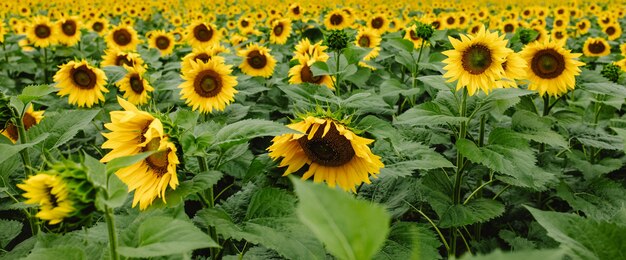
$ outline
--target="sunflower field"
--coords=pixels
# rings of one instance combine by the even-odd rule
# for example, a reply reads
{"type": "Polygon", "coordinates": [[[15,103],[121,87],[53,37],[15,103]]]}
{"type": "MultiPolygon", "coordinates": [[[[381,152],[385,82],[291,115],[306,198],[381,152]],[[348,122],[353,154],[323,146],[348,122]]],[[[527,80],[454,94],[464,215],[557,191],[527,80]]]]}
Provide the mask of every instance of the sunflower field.
{"type": "Polygon", "coordinates": [[[626,259],[626,34],[626,0],[469,1],[247,0],[228,1],[142,0],[110,1],[78,0],[13,0],[0,2],[0,259],[356,259],[626,259]]]}

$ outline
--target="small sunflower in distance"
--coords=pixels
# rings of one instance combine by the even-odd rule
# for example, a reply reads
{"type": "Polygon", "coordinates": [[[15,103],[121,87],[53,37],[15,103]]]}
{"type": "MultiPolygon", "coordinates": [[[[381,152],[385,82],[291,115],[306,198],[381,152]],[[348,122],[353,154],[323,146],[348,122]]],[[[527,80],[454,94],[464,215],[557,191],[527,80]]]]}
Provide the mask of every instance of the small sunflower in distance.
{"type": "Polygon", "coordinates": [[[91,107],[100,101],[104,101],[105,99],[103,93],[108,93],[109,91],[105,86],[107,78],[104,72],[97,68],[91,66],[84,60],[79,62],[72,61],[60,66],[60,70],[55,74],[53,78],[56,83],[56,87],[61,89],[56,95],[63,96],[68,96],[70,104],[78,105],[80,107],[91,107]]]}
{"type": "Polygon", "coordinates": [[[213,24],[206,23],[197,21],[194,22],[188,27],[187,40],[190,45],[195,48],[211,46],[219,43],[220,38],[220,33],[213,24]]]}
{"type": "Polygon", "coordinates": [[[141,66],[145,63],[138,53],[127,51],[122,51],[116,48],[109,48],[111,49],[104,50],[105,54],[102,58],[101,67],[108,66],[121,66],[125,65],[130,66],[141,66]]]}
{"type": "Polygon", "coordinates": [[[111,122],[104,125],[112,132],[102,134],[107,140],[102,145],[103,149],[113,149],[100,160],[104,163],[119,157],[134,155],[142,152],[157,151],[146,158],[130,166],[118,170],[116,174],[128,187],[130,192],[134,191],[133,208],[138,204],[142,211],[152,204],[157,197],[162,198],[165,203],[165,192],[168,186],[175,190],[179,183],[176,172],[176,168],[179,162],[176,152],[176,146],[170,140],[165,132],[161,121],[147,112],[141,111],[129,102],[118,97],[118,102],[125,111],[111,111],[111,122]]]}
{"type": "Polygon", "coordinates": [[[457,81],[457,91],[466,86],[469,96],[473,95],[481,88],[487,95],[495,86],[494,81],[501,79],[504,73],[502,65],[508,54],[513,51],[505,47],[508,41],[504,39],[504,35],[498,36],[497,32],[490,32],[481,27],[478,33],[474,35],[461,35],[461,41],[450,37],[449,38],[455,49],[442,52],[449,57],[443,61],[446,65],[443,69],[447,71],[443,76],[449,82],[457,81]]]}
{"type": "Polygon", "coordinates": [[[58,21],[57,20],[58,41],[63,44],[67,46],[73,46],[80,41],[81,35],[80,29],[81,25],[78,17],[65,17],[58,21]]]}
{"type": "Polygon", "coordinates": [[[610,46],[606,40],[602,38],[596,38],[590,37],[586,39],[586,40],[583,47],[583,54],[588,57],[600,57],[609,55],[611,51],[610,50],[610,46]]]}
{"type": "Polygon", "coordinates": [[[404,39],[406,39],[412,42],[415,49],[417,49],[421,48],[423,43],[423,46],[427,46],[431,45],[427,41],[420,37],[417,31],[417,26],[415,25],[410,26],[412,27],[407,28],[405,32],[404,39]]]}
{"type": "Polygon", "coordinates": [[[144,67],[140,66],[135,66],[131,67],[124,65],[124,67],[127,71],[127,74],[119,81],[116,84],[121,91],[124,92],[123,98],[127,99],[131,103],[135,105],[142,105],[147,103],[149,99],[149,94],[155,90],[143,76],[146,71],[144,67]]]}
{"type": "Polygon", "coordinates": [[[98,35],[103,36],[108,32],[109,23],[108,19],[104,18],[95,18],[94,21],[93,19],[89,25],[89,28],[93,31],[97,33],[98,35]]]}
{"type": "Polygon", "coordinates": [[[166,56],[172,53],[174,48],[175,42],[174,36],[162,30],[158,30],[153,32],[150,36],[149,40],[149,44],[150,48],[155,48],[159,50],[162,56],[166,56]]]}
{"type": "Polygon", "coordinates": [[[355,44],[360,47],[367,48],[371,48],[370,52],[362,59],[366,60],[370,60],[378,56],[380,48],[381,38],[379,34],[375,30],[366,27],[360,30],[359,31],[356,37],[355,44]]]}
{"type": "Polygon", "coordinates": [[[338,186],[345,190],[356,192],[356,186],[362,183],[371,183],[370,176],[375,177],[384,166],[379,157],[373,154],[368,146],[373,140],[358,136],[343,123],[333,119],[311,116],[304,116],[301,121],[288,125],[288,127],[299,132],[298,134],[286,134],[273,138],[272,145],[268,148],[270,157],[274,160],[281,160],[279,167],[287,167],[283,176],[288,175],[309,164],[308,169],[303,175],[302,179],[313,177],[314,182],[320,182],[324,181],[331,187],[338,186]]]}
{"type": "Polygon", "coordinates": [[[299,60],[299,64],[294,66],[290,69],[288,73],[289,79],[289,83],[294,84],[308,83],[315,84],[323,85],[332,90],[334,90],[333,81],[332,77],[329,75],[325,75],[313,76],[313,72],[311,71],[311,67],[315,62],[320,61],[314,58],[308,58],[303,56],[299,60]]]}
{"type": "Polygon", "coordinates": [[[199,109],[203,113],[209,113],[214,110],[223,111],[227,105],[234,101],[234,96],[238,91],[234,88],[237,84],[237,78],[231,75],[232,71],[232,66],[224,64],[224,58],[216,56],[206,62],[200,61],[189,61],[190,67],[183,71],[182,79],[185,81],[177,87],[181,89],[181,99],[185,99],[186,104],[192,107],[194,111],[199,109]]]}
{"type": "Polygon", "coordinates": [[[74,210],[72,201],[68,199],[69,194],[67,186],[61,177],[48,174],[41,173],[30,177],[21,184],[17,184],[17,186],[26,192],[22,195],[27,199],[25,203],[39,205],[40,209],[36,216],[41,219],[48,221],[50,225],[58,224],[71,215],[74,210]]]}
{"type": "Polygon", "coordinates": [[[259,76],[267,78],[273,74],[276,61],[270,53],[271,50],[265,47],[254,44],[249,44],[247,48],[238,52],[239,56],[245,58],[239,66],[239,68],[246,74],[252,76],[259,76]]]}
{"type": "Polygon", "coordinates": [[[580,74],[581,71],[579,67],[586,64],[575,59],[581,56],[581,54],[572,54],[556,42],[545,39],[541,41],[535,41],[525,46],[520,53],[523,59],[527,61],[528,66],[526,70],[527,78],[530,82],[528,86],[528,90],[537,90],[541,96],[547,93],[551,96],[558,96],[567,92],[575,87],[575,76],[580,74]]]}
{"type": "Polygon", "coordinates": [[[285,44],[287,41],[291,33],[291,21],[286,18],[282,18],[284,19],[279,19],[274,21],[272,24],[272,29],[270,35],[270,41],[271,43],[280,44],[285,44]]]}
{"type": "Polygon", "coordinates": [[[110,48],[116,48],[123,51],[135,51],[139,41],[137,33],[132,27],[126,25],[120,24],[110,30],[106,38],[107,46],[110,48]]]}
{"type": "Polygon", "coordinates": [[[193,48],[191,53],[187,54],[182,58],[181,67],[181,71],[187,71],[191,68],[190,61],[194,61],[198,62],[199,61],[208,62],[212,57],[217,55],[221,53],[230,53],[230,50],[220,45],[216,45],[214,46],[193,48]]]}
{"type": "Polygon", "coordinates": [[[44,48],[57,43],[56,29],[54,25],[47,17],[41,16],[35,16],[32,21],[26,32],[27,39],[36,47],[40,47],[44,48]]]}
{"type": "MultiPolygon", "coordinates": [[[[43,115],[45,111],[35,111],[32,105],[29,105],[24,114],[22,120],[25,130],[27,130],[33,126],[37,124],[43,119],[43,115]]],[[[14,143],[16,143],[19,137],[18,130],[16,126],[13,123],[9,122],[4,129],[0,130],[0,133],[10,139],[14,143]]]]}

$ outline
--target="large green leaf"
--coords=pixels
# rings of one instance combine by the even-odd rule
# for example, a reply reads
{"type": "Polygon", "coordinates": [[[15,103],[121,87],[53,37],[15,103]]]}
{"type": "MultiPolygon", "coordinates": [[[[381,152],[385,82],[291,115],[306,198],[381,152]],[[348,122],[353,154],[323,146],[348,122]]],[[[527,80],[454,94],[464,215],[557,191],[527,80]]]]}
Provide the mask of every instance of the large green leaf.
{"type": "Polygon", "coordinates": [[[48,134],[42,134],[42,135],[35,139],[25,144],[0,144],[0,151],[2,151],[0,154],[0,163],[1,163],[15,155],[24,149],[29,148],[38,144],[45,140],[48,136],[48,134]]]}
{"type": "Polygon", "coordinates": [[[425,227],[419,226],[414,223],[402,222],[398,222],[393,225],[388,238],[384,246],[374,259],[386,259],[390,260],[403,259],[413,259],[417,260],[422,259],[440,259],[442,258],[437,249],[441,246],[441,243],[432,231],[425,227]]]}
{"type": "Polygon", "coordinates": [[[38,99],[51,93],[56,91],[57,89],[49,85],[31,85],[33,86],[28,86],[24,88],[22,92],[18,97],[24,104],[26,104],[34,100],[38,99]]]}
{"type": "Polygon", "coordinates": [[[503,252],[497,248],[496,250],[488,254],[484,255],[476,255],[466,254],[459,259],[464,260],[500,260],[504,259],[511,260],[526,260],[530,259],[553,260],[560,260],[564,259],[565,255],[562,249],[552,249],[532,250],[509,252],[503,252]]]}
{"type": "Polygon", "coordinates": [[[246,142],[252,138],[264,136],[274,136],[286,133],[296,133],[296,131],[290,129],[283,125],[282,124],[266,120],[256,119],[249,119],[247,120],[243,120],[226,126],[217,132],[215,137],[216,145],[227,146],[246,142]]]}
{"type": "Polygon", "coordinates": [[[296,200],[295,195],[288,193],[284,190],[273,188],[263,188],[255,193],[251,198],[246,215],[246,219],[251,219],[267,217],[279,217],[292,215],[294,211],[294,207],[296,200]]]}
{"type": "Polygon", "coordinates": [[[162,256],[180,254],[184,254],[196,249],[212,247],[219,247],[219,245],[212,240],[210,236],[200,230],[190,222],[163,216],[157,216],[146,219],[142,222],[139,227],[136,234],[134,234],[135,240],[135,247],[124,246],[119,248],[119,253],[126,257],[136,257],[141,258],[162,256]]]}
{"type": "Polygon", "coordinates": [[[400,125],[419,126],[430,126],[452,124],[457,124],[468,119],[465,117],[461,117],[450,114],[445,112],[441,110],[437,104],[433,103],[425,103],[408,110],[394,119],[394,124],[400,125]]]}
{"type": "Polygon", "coordinates": [[[302,181],[292,177],[296,192],[300,200],[297,210],[298,218],[307,226],[335,257],[342,259],[370,259],[382,246],[389,230],[390,217],[383,207],[368,202],[355,199],[347,193],[330,188],[325,185],[302,181]]]}
{"type": "Polygon", "coordinates": [[[440,221],[438,226],[443,227],[457,227],[485,222],[501,215],[504,213],[504,205],[500,202],[488,199],[475,199],[470,201],[466,204],[459,204],[450,206],[449,208],[440,215],[440,221]]]}
{"type": "Polygon", "coordinates": [[[0,219],[0,230],[3,230],[0,234],[0,248],[4,248],[16,237],[20,234],[22,229],[23,225],[22,223],[14,220],[8,220],[0,219]]]}
{"type": "Polygon", "coordinates": [[[46,260],[53,259],[76,260],[86,260],[87,258],[84,251],[80,246],[76,245],[60,245],[53,248],[42,248],[34,249],[28,256],[23,259],[28,260],[46,260]]]}
{"type": "Polygon", "coordinates": [[[529,207],[526,207],[541,226],[547,230],[549,236],[561,243],[562,247],[567,249],[572,254],[582,259],[626,259],[626,252],[623,250],[626,239],[626,226],[608,222],[585,218],[572,214],[543,211],[529,207]]]}
{"type": "Polygon", "coordinates": [[[43,149],[54,149],[64,144],[71,139],[81,130],[91,123],[93,119],[99,112],[99,110],[65,110],[60,113],[44,117],[40,123],[32,127],[26,132],[29,137],[29,141],[35,139],[42,135],[48,134],[48,135],[44,142],[37,146],[42,146],[43,149]]]}

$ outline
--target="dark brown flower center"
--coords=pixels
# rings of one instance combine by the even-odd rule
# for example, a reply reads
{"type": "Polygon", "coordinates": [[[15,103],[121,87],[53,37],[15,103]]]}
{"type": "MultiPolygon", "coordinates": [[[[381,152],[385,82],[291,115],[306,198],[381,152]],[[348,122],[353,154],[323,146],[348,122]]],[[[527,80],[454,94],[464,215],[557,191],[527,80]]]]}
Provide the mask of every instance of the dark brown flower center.
{"type": "Polygon", "coordinates": [[[148,142],[142,150],[143,152],[152,151],[158,151],[158,152],[152,154],[145,159],[146,163],[157,176],[160,177],[167,172],[167,167],[169,163],[168,159],[168,155],[170,151],[170,149],[163,151],[159,151],[158,150],[160,146],[161,138],[155,138],[148,142]]]}
{"type": "Polygon", "coordinates": [[[206,98],[215,96],[220,93],[222,87],[222,83],[220,75],[216,72],[212,70],[206,70],[199,73],[196,77],[194,81],[194,89],[197,94],[201,96],[206,98]]]}
{"type": "Polygon", "coordinates": [[[544,79],[551,79],[560,76],[565,69],[565,61],[563,56],[554,49],[545,49],[537,52],[534,56],[531,62],[531,68],[534,74],[544,79]]]}
{"type": "Polygon", "coordinates": [[[455,18],[453,17],[449,17],[446,19],[446,23],[449,25],[451,25],[455,23],[455,18]]]}
{"type": "Polygon", "coordinates": [[[384,24],[384,22],[383,18],[379,17],[375,17],[371,22],[372,28],[376,29],[380,29],[384,24]]]}
{"type": "Polygon", "coordinates": [[[298,15],[300,14],[300,7],[298,6],[294,7],[292,10],[293,14],[298,15]]]}
{"type": "Polygon", "coordinates": [[[122,65],[132,66],[134,65],[134,61],[133,61],[128,57],[129,56],[125,54],[121,54],[116,57],[115,64],[118,66],[124,66],[122,65]]]}
{"type": "Polygon", "coordinates": [[[358,45],[361,47],[370,47],[370,40],[368,36],[364,35],[360,37],[358,41],[358,45]]]}
{"type": "Polygon", "coordinates": [[[41,25],[37,25],[34,30],[37,37],[43,39],[48,38],[51,34],[51,28],[48,26],[44,24],[39,24],[41,25]]]}
{"type": "Polygon", "coordinates": [[[605,51],[606,49],[605,45],[600,41],[594,41],[588,45],[588,51],[594,54],[599,54],[605,51]]]}
{"type": "Polygon", "coordinates": [[[488,69],[492,63],[492,57],[491,52],[489,48],[481,44],[474,44],[465,50],[462,55],[462,65],[465,70],[471,74],[477,75],[482,73],[488,69]]]}
{"type": "Polygon", "coordinates": [[[578,24],[578,28],[582,30],[586,28],[586,23],[582,22],[578,24]]]}
{"type": "Polygon", "coordinates": [[[415,30],[410,30],[409,32],[410,38],[413,40],[417,40],[421,38],[416,34],[415,30]]]}
{"type": "Polygon", "coordinates": [[[130,33],[130,32],[125,29],[119,29],[113,32],[113,39],[117,45],[123,46],[127,45],[132,41],[132,37],[130,33]]]}
{"type": "Polygon", "coordinates": [[[244,19],[244,21],[243,19],[240,23],[243,28],[245,28],[249,26],[249,22],[248,21],[244,19]]]}
{"type": "Polygon", "coordinates": [[[135,94],[139,94],[143,93],[144,89],[143,81],[141,77],[137,74],[133,74],[130,78],[129,80],[130,86],[133,92],[137,93],[135,94]]]}
{"type": "Polygon", "coordinates": [[[100,32],[104,29],[104,25],[100,22],[96,22],[92,25],[92,29],[96,32],[100,32]]]}
{"type": "Polygon", "coordinates": [[[195,61],[199,61],[198,60],[203,62],[206,63],[211,59],[211,56],[206,53],[202,53],[197,55],[196,55],[193,60],[195,61]]]}
{"type": "Polygon", "coordinates": [[[15,140],[17,140],[19,137],[17,127],[12,123],[7,123],[6,128],[0,132],[6,132],[10,138],[10,139],[15,140]]]}
{"type": "Polygon", "coordinates": [[[54,187],[46,184],[43,185],[47,186],[43,189],[45,189],[45,193],[47,196],[49,202],[53,208],[59,207],[58,206],[58,199],[55,194],[52,193],[52,191],[54,187]]]}
{"type": "Polygon", "coordinates": [[[279,36],[281,36],[284,30],[282,23],[278,23],[275,27],[274,25],[273,31],[274,35],[279,36]]]}
{"type": "Polygon", "coordinates": [[[563,21],[561,20],[557,20],[556,19],[555,24],[557,27],[561,27],[563,25],[563,21]]]}
{"type": "Polygon", "coordinates": [[[200,24],[195,27],[193,31],[195,39],[202,42],[206,42],[211,40],[213,36],[213,30],[205,25],[204,24],[200,24]]]}
{"type": "Polygon", "coordinates": [[[247,61],[250,66],[255,69],[260,69],[265,67],[267,63],[267,57],[259,52],[258,50],[254,50],[247,55],[247,61]]]}
{"type": "Polygon", "coordinates": [[[509,33],[513,32],[515,28],[513,24],[512,24],[509,23],[505,25],[504,28],[505,33],[509,33]]]}
{"type": "Polygon", "coordinates": [[[440,21],[434,21],[430,24],[432,25],[434,29],[438,29],[441,25],[440,21]]]}
{"type": "Polygon", "coordinates": [[[343,16],[340,14],[332,14],[330,18],[330,21],[331,25],[336,25],[334,26],[340,25],[343,21],[343,16]]]}
{"type": "Polygon", "coordinates": [[[563,39],[564,37],[564,35],[562,31],[556,31],[554,35],[556,39],[563,39]]]}
{"type": "Polygon", "coordinates": [[[462,17],[459,17],[459,22],[460,24],[464,24],[466,19],[464,16],[460,16],[462,17]]]}
{"type": "Polygon", "coordinates": [[[471,33],[478,33],[480,29],[480,28],[479,26],[475,26],[471,28],[471,33]]]}
{"type": "Polygon", "coordinates": [[[170,40],[168,37],[164,36],[158,36],[155,41],[156,43],[157,48],[161,50],[165,50],[170,47],[170,40]]]}
{"type": "Polygon", "coordinates": [[[618,31],[614,28],[616,27],[611,26],[609,27],[607,27],[606,31],[605,29],[605,33],[609,35],[610,36],[616,33],[618,31]]]}
{"type": "Polygon", "coordinates": [[[77,28],[76,22],[71,20],[67,20],[66,22],[62,23],[61,28],[63,32],[66,36],[73,36],[76,34],[77,28]]]}
{"type": "Polygon", "coordinates": [[[307,64],[304,64],[300,72],[300,75],[302,82],[312,83],[317,84],[323,80],[323,76],[313,76],[313,74],[310,68],[307,64]]]}
{"type": "MultiPolygon", "coordinates": [[[[321,165],[334,167],[343,165],[350,162],[355,155],[355,152],[350,141],[340,134],[335,125],[332,125],[324,137],[322,138],[323,130],[328,122],[321,125],[312,138],[309,140],[306,135],[297,140],[305,153],[310,160],[321,165]]],[[[312,130],[310,128],[307,132],[307,134],[312,130]]]]}
{"type": "Polygon", "coordinates": [[[70,70],[70,74],[76,86],[82,89],[92,89],[95,87],[97,79],[96,74],[90,69],[85,65],[83,65],[77,68],[73,68],[70,70]]]}

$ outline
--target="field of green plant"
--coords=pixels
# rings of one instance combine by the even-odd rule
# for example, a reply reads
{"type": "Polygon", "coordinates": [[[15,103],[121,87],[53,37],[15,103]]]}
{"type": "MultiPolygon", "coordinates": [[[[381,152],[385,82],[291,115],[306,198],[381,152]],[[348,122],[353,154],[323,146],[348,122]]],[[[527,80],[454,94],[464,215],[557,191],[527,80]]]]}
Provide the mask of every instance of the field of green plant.
{"type": "Polygon", "coordinates": [[[626,26],[624,1],[411,1],[289,1],[269,0],[217,1],[127,1],[18,0],[0,2],[0,259],[429,259],[626,259],[626,109],[626,45],[621,27],[626,26]]]}

